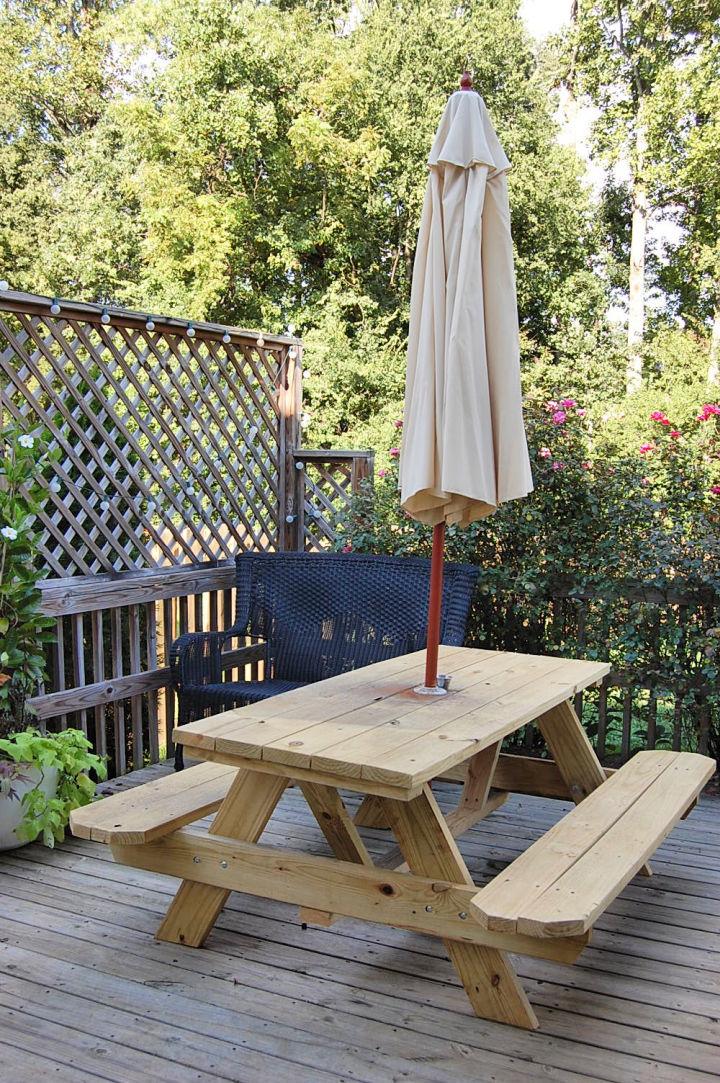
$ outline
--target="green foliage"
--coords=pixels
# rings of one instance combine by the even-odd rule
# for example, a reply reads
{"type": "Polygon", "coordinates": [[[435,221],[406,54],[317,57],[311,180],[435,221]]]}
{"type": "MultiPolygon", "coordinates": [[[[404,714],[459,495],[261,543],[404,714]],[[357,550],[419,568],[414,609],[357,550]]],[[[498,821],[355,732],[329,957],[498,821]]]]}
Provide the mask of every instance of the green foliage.
{"type": "Polygon", "coordinates": [[[53,735],[45,735],[35,730],[26,730],[0,740],[0,767],[4,758],[17,766],[16,772],[18,779],[22,779],[22,768],[27,765],[42,769],[57,768],[58,782],[56,796],[48,798],[38,786],[26,793],[23,799],[24,816],[16,831],[19,839],[29,842],[41,837],[44,844],[52,848],[56,842],[62,842],[71,811],[92,801],[96,784],[91,777],[92,772],[100,782],[107,777],[104,760],[92,753],[90,742],[79,730],[69,729],[53,735]]]}
{"type": "Polygon", "coordinates": [[[28,432],[17,424],[4,427],[0,436],[0,733],[10,727],[23,727],[27,710],[26,701],[45,677],[44,647],[54,641],[52,620],[43,615],[40,608],[41,595],[36,582],[45,574],[38,564],[35,522],[47,494],[43,479],[49,465],[57,455],[49,450],[47,441],[41,434],[28,432]]]}
{"type": "Polygon", "coordinates": [[[348,24],[341,4],[231,2],[227,0],[137,0],[80,7],[70,28],[64,6],[20,2],[0,16],[7,47],[0,59],[0,76],[11,99],[0,112],[0,254],[13,287],[99,299],[196,318],[213,318],[280,331],[291,321],[307,341],[309,442],[340,446],[387,442],[402,398],[403,358],[414,250],[427,173],[427,155],[440,114],[468,57],[514,167],[511,176],[513,225],[517,251],[518,291],[525,356],[545,351],[553,358],[601,322],[606,298],[593,266],[598,236],[576,156],[556,144],[551,108],[513,0],[471,0],[460,8],[450,0],[365,5],[348,24]]]}
{"type": "MultiPolygon", "coordinates": [[[[447,559],[478,564],[482,569],[478,597],[472,613],[469,640],[475,646],[607,659],[622,673],[664,689],[676,689],[692,703],[699,690],[716,704],[720,629],[715,625],[720,581],[720,486],[718,482],[718,414],[695,406],[687,437],[677,438],[662,410],[654,410],[663,420],[645,415],[646,439],[632,448],[607,450],[606,426],[568,397],[548,401],[534,400],[528,404],[526,419],[536,488],[528,498],[502,506],[494,515],[466,529],[447,528],[447,559]],[[683,613],[669,599],[685,593],[691,602],[683,613]]],[[[430,556],[431,532],[401,512],[397,490],[397,466],[392,466],[357,498],[337,547],[359,551],[430,556]]],[[[720,752],[720,735],[714,734],[715,750],[720,752]]]]}

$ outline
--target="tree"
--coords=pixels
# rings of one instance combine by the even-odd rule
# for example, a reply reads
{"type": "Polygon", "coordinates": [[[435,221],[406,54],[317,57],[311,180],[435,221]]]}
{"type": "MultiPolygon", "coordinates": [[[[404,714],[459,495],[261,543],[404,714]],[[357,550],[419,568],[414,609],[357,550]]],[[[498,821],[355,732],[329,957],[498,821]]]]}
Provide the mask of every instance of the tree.
{"type": "Polygon", "coordinates": [[[648,218],[653,208],[661,205],[661,192],[653,183],[651,149],[648,142],[649,118],[653,97],[668,71],[693,57],[704,40],[711,34],[720,11],[717,0],[588,0],[580,5],[574,33],[579,87],[588,94],[599,109],[595,130],[597,152],[609,166],[624,164],[629,171],[628,189],[631,207],[631,228],[628,285],[628,355],[626,383],[629,394],[637,390],[642,382],[642,346],[645,330],[645,265],[648,218]]]}
{"type": "Polygon", "coordinates": [[[653,179],[681,233],[680,240],[669,248],[667,264],[662,273],[663,283],[678,312],[694,331],[703,333],[709,322],[712,326],[707,372],[709,385],[717,383],[720,364],[720,169],[720,37],[717,26],[713,38],[707,41],[686,64],[666,70],[649,112],[649,134],[654,160],[653,179]]]}

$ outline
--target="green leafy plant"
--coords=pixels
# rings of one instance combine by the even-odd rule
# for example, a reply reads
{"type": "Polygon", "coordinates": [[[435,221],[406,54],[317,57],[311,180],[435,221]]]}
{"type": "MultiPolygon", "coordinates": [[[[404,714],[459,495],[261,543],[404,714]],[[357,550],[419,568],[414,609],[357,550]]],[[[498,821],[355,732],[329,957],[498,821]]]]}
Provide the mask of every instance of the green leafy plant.
{"type": "Polygon", "coordinates": [[[27,701],[45,677],[44,646],[54,641],[52,620],[43,614],[40,607],[41,595],[36,583],[44,573],[38,566],[38,536],[34,525],[48,493],[44,479],[57,453],[50,450],[44,435],[28,432],[16,425],[3,426],[0,441],[0,734],[24,727],[28,713],[27,701]]]}
{"type": "MultiPolygon", "coordinates": [[[[720,484],[717,479],[719,403],[696,401],[681,424],[661,409],[648,409],[627,452],[608,446],[607,424],[570,397],[528,401],[525,417],[536,489],[526,499],[503,505],[497,513],[465,529],[447,528],[446,559],[477,564],[482,570],[468,628],[468,644],[486,648],[607,659],[633,693],[633,748],[651,723],[658,743],[669,740],[675,723],[665,698],[670,690],[679,697],[683,711],[696,718],[700,708],[712,712],[706,744],[711,754],[720,754],[718,674],[720,670],[720,484]]],[[[405,515],[399,505],[397,466],[400,448],[389,451],[390,465],[378,470],[376,483],[356,496],[337,540],[338,550],[430,556],[432,531],[405,515]]],[[[611,756],[621,752],[624,706],[608,698],[605,748],[611,756]]],[[[697,749],[698,731],[692,726],[681,734],[684,747],[697,749]]],[[[593,694],[587,693],[585,717],[592,720],[593,694]]]]}
{"type": "Polygon", "coordinates": [[[24,817],[16,831],[19,838],[29,843],[41,836],[45,846],[52,847],[63,839],[71,810],[92,802],[96,786],[92,773],[100,782],[107,777],[104,760],[91,752],[91,744],[81,731],[72,729],[46,735],[30,728],[0,740],[0,796],[4,793],[10,799],[19,799],[12,783],[27,781],[27,766],[36,767],[43,771],[49,768],[58,768],[58,784],[55,796],[49,797],[37,786],[23,796],[24,817]]]}

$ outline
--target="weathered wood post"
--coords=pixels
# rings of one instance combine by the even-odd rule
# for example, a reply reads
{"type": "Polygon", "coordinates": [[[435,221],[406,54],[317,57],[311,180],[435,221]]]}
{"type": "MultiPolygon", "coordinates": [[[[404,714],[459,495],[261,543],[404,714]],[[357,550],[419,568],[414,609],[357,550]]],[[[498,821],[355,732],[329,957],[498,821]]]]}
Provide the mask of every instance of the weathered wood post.
{"type": "Polygon", "coordinates": [[[279,441],[279,473],[278,496],[279,509],[278,532],[278,549],[282,551],[296,551],[303,549],[303,496],[304,482],[303,471],[296,469],[294,452],[299,448],[301,433],[302,389],[302,346],[297,342],[283,350],[280,356],[276,386],[280,418],[279,441]]]}

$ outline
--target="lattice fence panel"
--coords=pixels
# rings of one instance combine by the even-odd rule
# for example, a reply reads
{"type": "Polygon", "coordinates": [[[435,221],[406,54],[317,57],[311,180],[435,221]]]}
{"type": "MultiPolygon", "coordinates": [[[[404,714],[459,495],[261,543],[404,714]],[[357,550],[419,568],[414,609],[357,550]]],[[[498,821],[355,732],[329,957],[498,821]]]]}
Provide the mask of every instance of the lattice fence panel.
{"type": "Polygon", "coordinates": [[[310,551],[326,548],[334,544],[340,527],[347,521],[353,496],[362,484],[367,484],[372,474],[373,456],[371,452],[352,452],[343,457],[336,457],[331,450],[324,459],[309,457],[321,454],[301,450],[297,453],[301,460],[304,479],[303,536],[305,550],[310,551]]]}
{"type": "Polygon", "coordinates": [[[146,329],[146,317],[103,325],[100,312],[63,303],[62,316],[14,309],[0,318],[0,389],[4,415],[24,423],[30,431],[43,428],[60,453],[42,517],[42,551],[51,575],[65,576],[226,558],[241,550],[274,548],[278,538],[278,476],[282,435],[278,391],[292,343],[278,338],[268,342],[235,330],[225,343],[223,327],[187,336],[187,326],[146,329]]]}

